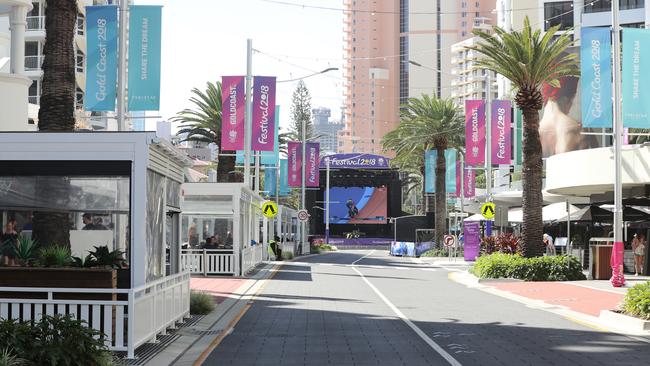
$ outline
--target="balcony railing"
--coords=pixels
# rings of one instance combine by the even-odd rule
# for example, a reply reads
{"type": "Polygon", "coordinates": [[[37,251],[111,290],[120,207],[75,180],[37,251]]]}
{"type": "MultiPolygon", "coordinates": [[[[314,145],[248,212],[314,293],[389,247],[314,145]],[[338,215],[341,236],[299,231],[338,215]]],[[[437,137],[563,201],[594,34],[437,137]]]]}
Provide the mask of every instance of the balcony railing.
{"type": "Polygon", "coordinates": [[[27,16],[27,30],[40,31],[46,30],[45,29],[45,17],[43,16],[27,16]]]}
{"type": "Polygon", "coordinates": [[[30,56],[25,56],[25,70],[28,71],[40,70],[44,59],[43,55],[28,55],[30,56]]]}
{"type": "Polygon", "coordinates": [[[34,104],[39,105],[40,103],[40,96],[28,96],[28,101],[30,104],[34,104]]]}

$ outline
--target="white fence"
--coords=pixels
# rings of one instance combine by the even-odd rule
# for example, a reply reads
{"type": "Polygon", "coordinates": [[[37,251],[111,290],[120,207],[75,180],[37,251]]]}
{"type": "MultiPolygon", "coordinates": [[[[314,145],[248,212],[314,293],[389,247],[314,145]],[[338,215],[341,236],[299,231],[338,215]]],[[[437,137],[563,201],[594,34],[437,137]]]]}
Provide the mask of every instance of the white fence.
{"type": "Polygon", "coordinates": [[[196,274],[210,275],[215,274],[235,274],[235,259],[233,250],[213,249],[184,249],[181,254],[181,267],[182,271],[188,271],[189,273],[196,274]]]}
{"type": "Polygon", "coordinates": [[[115,351],[127,351],[128,358],[133,358],[135,348],[149,341],[155,341],[156,334],[165,334],[167,328],[172,327],[189,314],[190,280],[190,273],[182,273],[166,277],[134,289],[47,288],[25,287],[0,287],[0,292],[46,294],[47,298],[40,299],[0,298],[0,319],[39,320],[45,315],[70,315],[77,319],[85,321],[92,328],[102,333],[104,342],[109,349],[115,351]],[[74,294],[84,294],[86,298],[90,293],[106,300],[86,300],[60,299],[74,296],[74,294]],[[127,299],[117,300],[118,297],[127,299]]]}
{"type": "Polygon", "coordinates": [[[243,249],[242,254],[242,275],[247,273],[264,260],[268,252],[265,245],[256,245],[243,249]]]}

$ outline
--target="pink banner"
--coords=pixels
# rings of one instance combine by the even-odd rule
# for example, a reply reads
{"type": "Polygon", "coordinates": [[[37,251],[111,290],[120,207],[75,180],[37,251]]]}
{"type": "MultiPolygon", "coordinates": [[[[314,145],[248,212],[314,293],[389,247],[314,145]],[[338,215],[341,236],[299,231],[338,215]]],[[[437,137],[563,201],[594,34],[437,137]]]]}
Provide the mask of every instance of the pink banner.
{"type": "Polygon", "coordinates": [[[275,115],[275,110],[276,78],[272,77],[255,76],[253,84],[253,102],[252,125],[252,150],[259,151],[274,151],[275,115]]]}
{"type": "Polygon", "coordinates": [[[289,187],[301,187],[302,179],[302,145],[300,142],[292,141],[287,142],[288,156],[288,162],[289,166],[288,173],[288,183],[289,187]]]}
{"type": "Polygon", "coordinates": [[[465,100],[466,124],[466,158],[465,163],[469,166],[475,166],[484,164],[485,160],[485,145],[486,141],[485,130],[485,102],[481,100],[465,100]]]}
{"type": "Polygon", "coordinates": [[[320,144],[317,142],[311,142],[306,144],[306,160],[305,164],[306,174],[306,187],[319,187],[319,171],[320,159],[319,155],[320,151],[320,144]]]}
{"type": "Polygon", "coordinates": [[[510,165],[512,160],[511,155],[511,102],[507,100],[496,100],[491,103],[492,109],[491,120],[491,160],[492,164],[501,164],[510,165]]]}
{"type": "Polygon", "coordinates": [[[468,167],[465,167],[464,176],[464,197],[466,198],[470,198],[475,196],[475,171],[472,169],[468,169],[468,167]]]}
{"type": "Polygon", "coordinates": [[[222,76],[222,113],[221,146],[221,150],[243,150],[244,148],[245,88],[245,76],[222,76]]]}

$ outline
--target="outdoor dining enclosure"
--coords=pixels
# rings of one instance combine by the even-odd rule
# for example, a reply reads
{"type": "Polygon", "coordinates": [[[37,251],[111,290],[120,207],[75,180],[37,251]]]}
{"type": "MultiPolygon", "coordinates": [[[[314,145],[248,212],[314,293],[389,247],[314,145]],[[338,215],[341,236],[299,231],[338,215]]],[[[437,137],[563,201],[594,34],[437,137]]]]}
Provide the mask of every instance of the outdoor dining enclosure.
{"type": "Polygon", "coordinates": [[[14,258],[11,265],[0,267],[0,318],[25,320],[36,319],[44,315],[67,314],[84,321],[104,334],[104,340],[109,349],[127,352],[128,357],[133,357],[135,348],[156,338],[189,314],[190,276],[180,270],[180,205],[183,170],[191,161],[164,140],[160,140],[152,133],[32,133],[0,133],[0,219],[3,223],[14,222],[21,241],[57,238],[57,245],[69,246],[71,254],[81,259],[81,265],[48,267],[27,258],[14,258]],[[93,251],[98,258],[107,253],[114,256],[109,265],[90,266],[84,256],[93,251]]]}

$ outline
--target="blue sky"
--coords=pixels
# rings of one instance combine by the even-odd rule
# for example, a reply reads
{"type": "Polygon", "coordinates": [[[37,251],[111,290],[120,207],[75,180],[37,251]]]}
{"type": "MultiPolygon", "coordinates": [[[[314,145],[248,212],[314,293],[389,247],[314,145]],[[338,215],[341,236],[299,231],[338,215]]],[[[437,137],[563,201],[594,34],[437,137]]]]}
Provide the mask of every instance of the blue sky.
{"type": "MultiPolygon", "coordinates": [[[[253,38],[253,48],[278,57],[281,61],[256,53],[253,58],[253,74],[277,76],[279,80],[301,77],[312,73],[302,68],[319,71],[329,67],[337,67],[341,70],[305,79],[312,96],[312,107],[325,106],[332,109],[332,117],[339,119],[342,100],[342,78],[343,14],[339,11],[307,9],[266,2],[262,0],[135,0],[138,5],[163,5],[163,15],[161,109],[160,113],[166,120],[180,110],[191,106],[188,101],[192,87],[204,88],[206,81],[218,81],[222,75],[246,74],[246,38],[253,38]]],[[[288,126],[291,95],[296,82],[278,84],[277,104],[281,105],[281,127],[288,126]]],[[[301,0],[301,3],[341,8],[342,0],[301,0]]]]}

